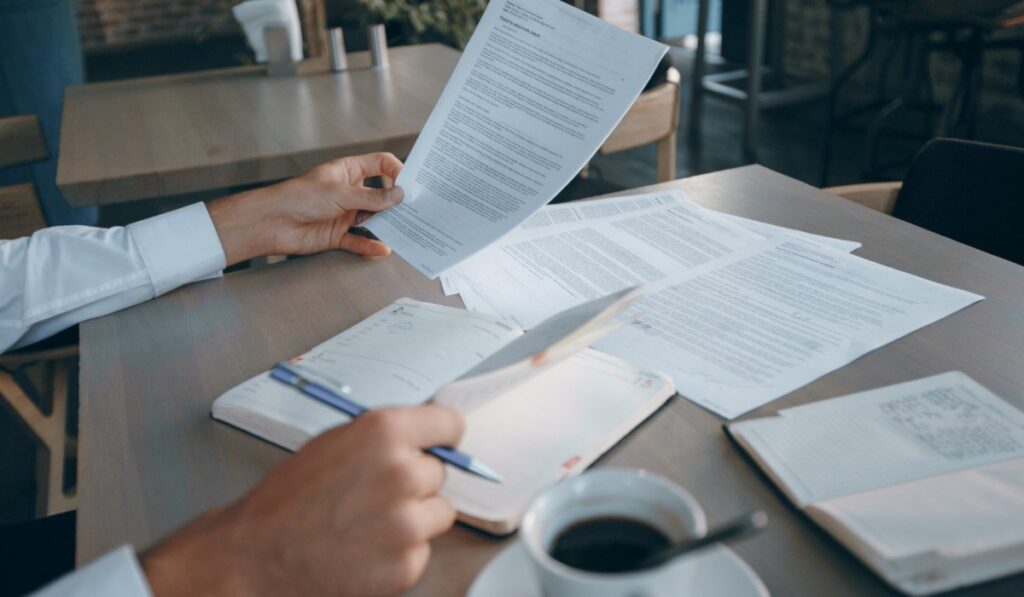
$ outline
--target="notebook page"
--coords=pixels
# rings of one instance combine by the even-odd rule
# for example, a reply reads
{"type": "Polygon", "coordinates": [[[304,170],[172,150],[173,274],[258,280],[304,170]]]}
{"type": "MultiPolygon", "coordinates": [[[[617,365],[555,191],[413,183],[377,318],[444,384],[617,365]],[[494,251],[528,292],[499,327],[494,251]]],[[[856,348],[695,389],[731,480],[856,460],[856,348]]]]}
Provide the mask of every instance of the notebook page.
{"type": "Polygon", "coordinates": [[[1024,567],[1024,459],[1014,459],[817,503],[806,509],[809,515],[832,532],[895,585],[915,594],[945,590],[1014,572],[1024,567]]]}
{"type": "Polygon", "coordinates": [[[562,478],[580,472],[652,413],[674,393],[671,381],[660,374],[644,370],[610,355],[586,349],[473,412],[467,418],[466,433],[459,447],[486,462],[503,475],[504,483],[494,484],[450,468],[444,491],[470,523],[496,533],[511,532],[516,528],[528,502],[539,489],[562,478]]]}
{"type": "Polygon", "coordinates": [[[948,373],[781,411],[778,417],[737,423],[730,427],[733,434],[741,437],[800,506],[1000,461],[1024,457],[1024,414],[961,372],[948,373]]]}
{"type": "MultiPolygon", "coordinates": [[[[442,387],[523,333],[519,328],[496,317],[403,298],[291,361],[300,372],[332,388],[349,385],[353,399],[369,408],[423,403],[442,387]]],[[[225,410],[246,411],[260,415],[263,427],[248,430],[263,436],[274,423],[299,430],[298,437],[293,432],[288,443],[272,436],[266,439],[293,449],[296,438],[304,439],[347,420],[345,416],[275,381],[265,372],[228,391],[214,403],[214,417],[225,410]]],[[[236,420],[227,421],[246,429],[236,420]]]]}
{"type": "Polygon", "coordinates": [[[600,339],[628,324],[629,318],[618,322],[613,321],[633,302],[640,292],[639,288],[630,288],[574,307],[553,316],[497,351],[452,383],[441,388],[435,397],[436,402],[448,405],[464,413],[468,413],[532,377],[568,358],[600,339]]]}

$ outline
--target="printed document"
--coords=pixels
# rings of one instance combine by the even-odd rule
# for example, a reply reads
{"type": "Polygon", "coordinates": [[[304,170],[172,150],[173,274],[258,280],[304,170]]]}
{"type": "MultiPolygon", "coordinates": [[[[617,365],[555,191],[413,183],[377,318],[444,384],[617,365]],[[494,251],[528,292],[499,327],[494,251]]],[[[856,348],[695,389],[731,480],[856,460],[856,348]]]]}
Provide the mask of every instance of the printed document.
{"type": "Polygon", "coordinates": [[[763,237],[713,212],[686,200],[676,191],[668,191],[657,198],[660,207],[631,211],[613,218],[588,220],[575,224],[524,231],[501,243],[498,250],[490,250],[457,269],[456,285],[468,308],[510,318],[525,329],[531,328],[553,314],[578,304],[627,288],[651,283],[733,253],[752,243],[760,242],[763,237]]]}
{"type": "Polygon", "coordinates": [[[365,226],[421,272],[431,279],[498,239],[549,201],[576,175],[613,130],[646,84],[667,46],[626,31],[557,0],[492,0],[396,181],[406,193],[403,203],[370,219],[365,226]]]}
{"type": "MultiPolygon", "coordinates": [[[[575,229],[578,225],[628,216],[639,216],[641,212],[671,207],[687,199],[680,190],[669,190],[591,201],[582,201],[544,207],[501,239],[440,276],[442,288],[446,295],[461,294],[467,309],[499,315],[495,307],[490,305],[487,296],[476,293],[474,279],[489,276],[501,271],[509,288],[532,284],[533,278],[512,278],[517,269],[512,263],[518,258],[515,253],[506,251],[506,246],[546,234],[554,234],[575,229]],[[467,282],[459,285],[459,278],[466,278],[467,282]]],[[[744,228],[762,238],[780,235],[788,235],[851,253],[862,245],[858,242],[828,237],[757,221],[721,212],[713,212],[720,217],[744,228]]],[[[522,320],[514,309],[500,314],[522,320]]],[[[676,234],[688,234],[690,229],[685,228],[668,232],[676,234]]],[[[525,306],[528,310],[534,301],[530,300],[525,306]]],[[[523,287],[523,294],[529,294],[528,288],[523,287]]],[[[657,251],[657,247],[653,245],[649,249],[657,251]]],[[[493,283],[486,286],[497,289],[493,283]]],[[[548,275],[558,275],[555,271],[548,275]]]]}
{"type": "Polygon", "coordinates": [[[596,343],[596,348],[670,374],[680,395],[724,417],[731,419],[807,384],[873,350],[981,300],[981,296],[926,280],[855,256],[791,238],[778,237],[660,282],[631,308],[641,320],[596,343]]]}

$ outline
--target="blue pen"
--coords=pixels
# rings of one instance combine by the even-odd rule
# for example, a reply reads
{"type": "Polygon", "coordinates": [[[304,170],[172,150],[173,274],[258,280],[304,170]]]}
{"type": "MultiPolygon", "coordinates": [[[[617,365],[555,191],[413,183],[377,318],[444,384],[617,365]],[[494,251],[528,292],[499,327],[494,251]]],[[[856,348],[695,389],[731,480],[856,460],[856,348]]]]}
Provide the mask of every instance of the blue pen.
{"type": "MultiPolygon", "coordinates": [[[[368,409],[357,403],[325,387],[303,377],[283,363],[279,363],[271,371],[271,378],[293,387],[305,395],[348,415],[353,418],[357,417],[365,413],[368,409]]],[[[440,446],[433,446],[424,451],[453,466],[493,482],[502,482],[501,476],[491,468],[471,456],[450,447],[440,446]]]]}

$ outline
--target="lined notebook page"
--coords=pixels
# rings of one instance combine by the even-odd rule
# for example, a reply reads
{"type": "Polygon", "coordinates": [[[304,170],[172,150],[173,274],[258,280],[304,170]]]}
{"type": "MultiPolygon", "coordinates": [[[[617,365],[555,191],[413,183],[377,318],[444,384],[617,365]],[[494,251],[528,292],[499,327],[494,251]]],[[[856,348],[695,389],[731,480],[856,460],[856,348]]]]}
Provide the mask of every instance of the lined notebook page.
{"type": "MultiPolygon", "coordinates": [[[[403,298],[292,361],[298,371],[336,390],[346,383],[351,389],[351,398],[369,408],[418,404],[426,401],[439,389],[523,333],[518,327],[492,316],[403,298]]],[[[212,415],[290,449],[295,449],[309,437],[347,420],[346,416],[275,381],[265,372],[233,388],[216,400],[212,415]]]]}
{"type": "Polygon", "coordinates": [[[489,464],[504,476],[503,484],[495,484],[450,468],[444,492],[450,497],[466,522],[494,533],[504,534],[515,530],[530,499],[540,488],[584,469],[652,413],[675,393],[668,377],[641,368],[613,356],[586,349],[473,412],[467,418],[466,432],[460,448],[489,464]]]}
{"type": "Polygon", "coordinates": [[[949,373],[781,411],[778,417],[737,423],[730,427],[731,432],[748,445],[799,506],[1001,461],[1024,457],[1024,414],[960,372],[949,373]]]}

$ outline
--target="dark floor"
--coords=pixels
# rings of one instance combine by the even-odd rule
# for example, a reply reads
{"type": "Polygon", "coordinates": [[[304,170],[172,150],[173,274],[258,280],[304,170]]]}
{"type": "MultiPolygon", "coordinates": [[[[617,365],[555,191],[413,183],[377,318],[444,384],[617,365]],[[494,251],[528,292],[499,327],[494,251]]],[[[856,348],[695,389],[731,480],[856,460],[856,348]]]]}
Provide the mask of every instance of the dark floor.
{"type": "MultiPolygon", "coordinates": [[[[823,143],[824,103],[819,101],[799,106],[765,112],[760,130],[759,161],[765,166],[814,185],[819,185],[823,143]]],[[[150,48],[119,56],[90,57],[88,68],[90,81],[156,74],[173,70],[189,70],[227,66],[239,63],[239,40],[214,41],[186,48],[150,48]]],[[[706,102],[703,143],[691,148],[684,133],[679,136],[677,176],[682,177],[746,164],[740,146],[742,116],[739,107],[720,100],[710,99],[706,102]]],[[[6,410],[0,411],[0,522],[31,517],[34,491],[33,472],[33,440],[6,410]]],[[[596,157],[593,162],[596,172],[605,179],[623,187],[641,186],[655,182],[655,150],[649,146],[613,155],[596,157]]],[[[863,182],[863,128],[847,128],[837,134],[830,185],[863,182]]],[[[1019,145],[1024,144],[1024,105],[1023,101],[1008,108],[991,108],[981,114],[978,140],[1019,145]]],[[[888,138],[882,145],[883,158],[908,160],[924,141],[888,138]]],[[[685,50],[676,47],[672,51],[676,64],[682,72],[684,85],[681,123],[685,125],[689,101],[687,83],[691,60],[685,50]]],[[[886,172],[883,178],[897,179],[902,175],[898,167],[886,172]]],[[[908,116],[901,124],[916,127],[908,116]]]]}
{"type": "MultiPolygon", "coordinates": [[[[800,105],[763,112],[759,134],[757,163],[813,185],[820,186],[826,115],[825,101],[821,100],[800,105]]],[[[748,164],[742,153],[742,111],[739,105],[714,98],[705,101],[702,142],[696,146],[690,145],[685,130],[690,101],[688,84],[692,61],[691,53],[681,48],[672,48],[672,58],[682,74],[683,88],[677,159],[677,177],[683,177],[748,164]]],[[[594,158],[593,164],[604,178],[626,188],[649,184],[655,181],[655,151],[652,146],[594,158]]],[[[865,127],[855,123],[836,132],[828,185],[849,184],[868,181],[865,174],[864,146],[865,127]]],[[[927,139],[915,133],[924,130],[923,115],[911,113],[897,116],[894,125],[906,132],[913,131],[915,136],[886,135],[881,139],[879,162],[897,162],[896,166],[885,168],[875,179],[896,180],[902,178],[906,164],[927,139]]],[[[1019,104],[982,110],[977,140],[1019,146],[1024,144],[1024,99],[1020,99],[1019,104]]]]}

